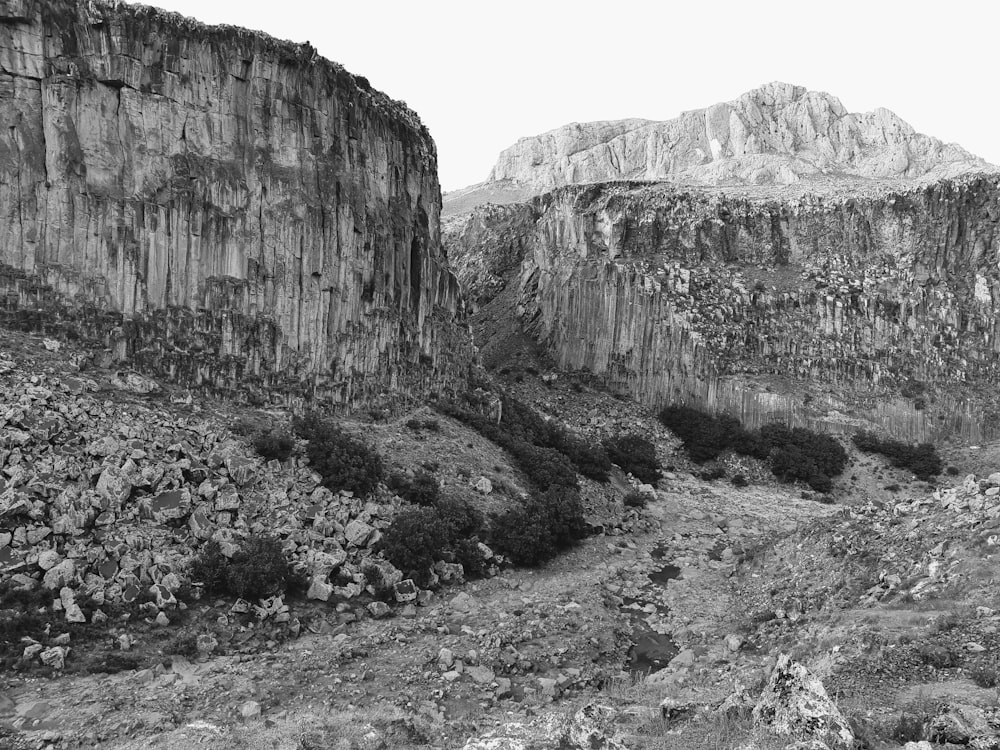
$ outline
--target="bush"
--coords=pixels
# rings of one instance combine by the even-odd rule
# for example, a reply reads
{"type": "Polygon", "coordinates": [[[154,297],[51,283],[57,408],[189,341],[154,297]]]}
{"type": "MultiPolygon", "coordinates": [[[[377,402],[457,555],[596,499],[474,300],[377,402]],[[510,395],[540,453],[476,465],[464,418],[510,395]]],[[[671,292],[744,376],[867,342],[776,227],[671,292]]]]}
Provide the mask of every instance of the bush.
{"type": "Polygon", "coordinates": [[[392,476],[389,483],[390,488],[401,497],[409,502],[417,505],[430,506],[436,505],[440,498],[440,489],[437,479],[430,473],[424,470],[418,470],[412,480],[398,474],[392,476]]]}
{"type": "Polygon", "coordinates": [[[289,586],[302,584],[276,538],[264,535],[248,537],[240,546],[231,559],[225,557],[218,542],[214,540],[208,541],[189,566],[188,573],[193,582],[202,583],[207,594],[230,595],[251,600],[264,598],[283,593],[289,586]]]}
{"type": "Polygon", "coordinates": [[[700,475],[701,479],[708,481],[712,481],[726,477],[726,473],[725,468],[719,465],[715,465],[701,472],[700,475]]]}
{"type": "Polygon", "coordinates": [[[394,519],[383,535],[379,549],[391,563],[404,572],[425,575],[427,570],[438,560],[442,559],[447,542],[447,536],[442,518],[437,509],[432,507],[414,507],[402,510],[394,519]]]}
{"type": "Polygon", "coordinates": [[[996,665],[991,663],[983,662],[978,662],[969,669],[969,677],[979,687],[988,689],[997,687],[1000,682],[1000,676],[996,665]]]}
{"type": "Polygon", "coordinates": [[[347,434],[331,422],[312,413],[295,420],[294,427],[297,434],[308,441],[307,453],[311,465],[322,477],[322,484],[332,491],[348,490],[362,496],[371,493],[383,476],[383,467],[381,457],[374,449],[347,434]]]}
{"type": "Polygon", "coordinates": [[[282,430],[272,430],[259,433],[253,439],[254,448],[258,454],[267,460],[286,461],[292,454],[295,447],[295,442],[292,435],[282,430]]]}
{"type": "Polygon", "coordinates": [[[433,507],[423,506],[408,508],[399,513],[384,533],[379,549],[393,564],[419,581],[425,581],[430,567],[438,560],[452,560],[462,563],[467,575],[471,577],[485,573],[486,561],[478,546],[478,534],[482,528],[484,518],[468,501],[441,497],[433,507]]]}
{"type": "MultiPolygon", "coordinates": [[[[847,453],[836,438],[803,428],[791,428],[777,423],[766,425],[755,432],[746,431],[737,419],[726,415],[714,416],[694,408],[682,406],[669,406],[660,413],[660,420],[681,439],[692,460],[700,464],[713,460],[727,450],[761,459],[769,459],[774,475],[790,481],[797,479],[807,482],[812,489],[825,493],[832,489],[832,478],[842,473],[847,463],[847,453]]],[[[719,478],[715,470],[701,474],[706,479],[719,478]]]]}
{"type": "Polygon", "coordinates": [[[434,419],[423,419],[411,418],[406,422],[406,426],[410,429],[417,431],[424,430],[436,432],[440,432],[440,425],[438,421],[434,419]]]}
{"type": "Polygon", "coordinates": [[[741,474],[735,474],[731,480],[731,484],[736,487],[746,487],[749,483],[745,475],[741,474]]]}
{"type": "Polygon", "coordinates": [[[534,444],[525,438],[525,429],[514,429],[509,422],[497,423],[480,413],[453,403],[445,403],[438,406],[442,412],[466,424],[494,443],[503,448],[513,457],[515,463],[539,489],[546,490],[553,485],[578,487],[576,472],[565,455],[554,449],[534,444]]]}
{"type": "Polygon", "coordinates": [[[868,453],[874,453],[886,456],[894,467],[910,470],[919,479],[926,481],[942,472],[943,464],[933,445],[929,443],[925,443],[913,446],[894,440],[888,439],[884,440],[869,432],[858,432],[851,438],[859,450],[868,453]]]}
{"type": "Polygon", "coordinates": [[[529,498],[522,505],[508,510],[493,519],[491,526],[491,539],[496,547],[518,564],[530,566],[546,561],[586,536],[587,528],[583,516],[583,509],[578,492],[566,487],[554,487],[542,495],[529,498]]]}
{"type": "Polygon", "coordinates": [[[632,434],[621,434],[604,442],[604,446],[610,460],[624,471],[631,474],[642,482],[655,485],[661,477],[660,465],[656,455],[655,447],[652,442],[638,435],[632,434]]]}
{"type": "Polygon", "coordinates": [[[645,508],[648,502],[648,496],[644,493],[636,491],[632,491],[625,495],[623,502],[626,507],[641,508],[645,508]]]}

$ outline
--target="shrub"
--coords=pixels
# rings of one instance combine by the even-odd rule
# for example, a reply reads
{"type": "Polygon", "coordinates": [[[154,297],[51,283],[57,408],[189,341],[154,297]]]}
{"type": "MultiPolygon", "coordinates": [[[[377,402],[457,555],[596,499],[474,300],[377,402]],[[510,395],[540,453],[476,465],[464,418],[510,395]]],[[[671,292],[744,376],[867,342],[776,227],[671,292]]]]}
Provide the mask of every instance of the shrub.
{"type": "Polygon", "coordinates": [[[725,477],[726,473],[724,467],[717,465],[715,465],[701,472],[700,477],[706,481],[713,481],[725,477]]]}
{"type": "MultiPolygon", "coordinates": [[[[762,459],[770,459],[773,474],[787,480],[797,479],[807,482],[812,489],[825,493],[832,489],[832,477],[840,474],[847,465],[847,453],[835,438],[803,428],[792,428],[776,423],[766,425],[755,432],[746,431],[737,419],[726,415],[714,416],[694,408],[682,406],[669,406],[660,413],[660,420],[681,439],[692,460],[700,464],[715,459],[725,450],[762,459]]],[[[721,476],[716,470],[702,473],[704,479],[712,479],[721,476]]]]}
{"type": "Polygon", "coordinates": [[[433,507],[423,506],[405,509],[399,513],[384,533],[379,549],[394,565],[419,580],[426,580],[428,569],[438,560],[454,560],[461,563],[469,577],[484,574],[487,562],[478,547],[478,534],[482,528],[484,518],[469,501],[443,497],[433,507]]]}
{"type": "Polygon", "coordinates": [[[736,487],[747,487],[749,483],[744,474],[735,474],[731,480],[731,484],[736,487]]]}
{"type": "Polygon", "coordinates": [[[412,479],[408,479],[398,474],[393,475],[390,479],[389,485],[391,489],[404,499],[416,505],[432,506],[436,504],[440,497],[440,489],[437,479],[430,473],[424,470],[418,470],[412,479]]]}
{"type": "Polygon", "coordinates": [[[575,470],[565,455],[554,449],[536,445],[525,438],[526,433],[523,424],[514,427],[508,422],[497,423],[480,413],[453,403],[445,403],[438,405],[442,412],[466,424],[494,443],[505,449],[513,458],[515,463],[539,489],[545,490],[552,486],[557,485],[577,487],[578,483],[575,470]]]}
{"type": "Polygon", "coordinates": [[[531,566],[546,561],[586,536],[587,530],[579,494],[571,488],[555,487],[541,495],[529,498],[521,505],[510,509],[495,517],[491,525],[491,536],[494,545],[516,563],[531,566]]]}
{"type": "Polygon", "coordinates": [[[272,430],[265,432],[260,432],[253,439],[254,448],[258,454],[267,460],[274,460],[285,461],[293,454],[295,443],[293,436],[283,430],[272,430]]]}
{"type": "Polygon", "coordinates": [[[411,418],[406,422],[406,426],[410,429],[417,431],[424,430],[436,432],[440,432],[440,425],[438,421],[434,419],[425,419],[411,418]]]}
{"type": "Polygon", "coordinates": [[[996,664],[982,662],[978,662],[969,669],[969,677],[975,684],[982,688],[993,688],[1000,684],[1000,677],[996,664]]]}
{"type": "Polygon", "coordinates": [[[948,466],[947,470],[947,474],[951,476],[955,476],[959,475],[960,471],[957,466],[948,466]]]}
{"type": "Polygon", "coordinates": [[[636,491],[632,491],[625,495],[623,502],[626,507],[641,508],[646,507],[648,500],[648,496],[644,493],[636,491]]]}
{"type": "Polygon", "coordinates": [[[404,572],[424,575],[436,560],[442,559],[447,540],[443,521],[437,509],[432,507],[415,507],[402,510],[385,531],[379,547],[387,559],[404,572]]]}
{"type": "Polygon", "coordinates": [[[886,456],[893,466],[909,470],[921,480],[926,481],[932,477],[940,474],[943,469],[943,464],[933,445],[929,443],[925,443],[913,446],[894,440],[888,439],[884,440],[869,432],[858,432],[851,438],[859,450],[868,453],[875,453],[886,456]]]}
{"type": "Polygon", "coordinates": [[[250,536],[244,541],[230,560],[222,554],[219,543],[213,540],[206,543],[197,557],[190,564],[188,572],[192,580],[203,584],[207,593],[234,596],[251,600],[264,598],[282,593],[292,585],[301,584],[283,550],[279,541],[272,536],[250,536]]]}
{"type": "Polygon", "coordinates": [[[655,447],[652,442],[636,434],[621,434],[604,442],[604,447],[611,461],[644,483],[655,484],[661,478],[660,465],[656,455],[655,447]]]}
{"type": "Polygon", "coordinates": [[[295,420],[294,426],[297,434],[308,441],[307,453],[311,465],[322,477],[322,484],[332,491],[348,490],[363,496],[373,491],[383,476],[383,467],[381,458],[375,450],[364,443],[350,436],[334,424],[313,413],[295,420]]]}

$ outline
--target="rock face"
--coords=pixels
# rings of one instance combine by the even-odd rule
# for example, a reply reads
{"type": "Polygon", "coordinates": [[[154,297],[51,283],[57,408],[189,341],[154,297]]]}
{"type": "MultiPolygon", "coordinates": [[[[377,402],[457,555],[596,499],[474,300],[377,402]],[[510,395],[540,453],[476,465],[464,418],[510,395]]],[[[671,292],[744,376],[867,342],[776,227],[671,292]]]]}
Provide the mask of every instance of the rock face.
{"type": "Polygon", "coordinates": [[[908,188],[778,195],[763,187],[730,192],[681,190],[665,185],[621,184],[565,187],[525,204],[481,207],[465,221],[451,222],[447,249],[478,310],[479,322],[514,312],[525,330],[544,344],[562,369],[587,371],[611,387],[656,407],[669,402],[693,403],[733,413],[752,426],[774,420],[843,430],[874,423],[905,439],[923,440],[947,434],[978,440],[997,434],[992,393],[1000,376],[1000,324],[995,313],[1000,301],[1000,176],[985,174],[908,188]]]}
{"type": "MultiPolygon", "coordinates": [[[[534,137],[524,138],[501,153],[486,183],[473,190],[492,202],[509,202],[565,185],[620,180],[668,180],[694,184],[792,184],[802,179],[871,178],[941,179],[967,171],[987,169],[989,165],[958,146],[918,133],[891,111],[881,108],[869,113],[849,113],[836,97],[785,83],[771,83],[746,93],[735,100],[684,113],[673,120],[660,122],[637,119],[610,122],[574,123],[534,137]]],[[[446,197],[446,203],[469,205],[467,190],[446,197]]]]}
{"type": "Polygon", "coordinates": [[[460,376],[467,348],[459,317],[458,286],[440,249],[436,148],[417,116],[311,49],[231,27],[209,27],[151,8],[90,0],[6,0],[0,4],[0,105],[7,126],[0,136],[0,320],[25,327],[90,338],[117,358],[161,376],[250,398],[273,391],[351,405],[369,402],[380,393],[419,394],[446,386],[460,376]]]}

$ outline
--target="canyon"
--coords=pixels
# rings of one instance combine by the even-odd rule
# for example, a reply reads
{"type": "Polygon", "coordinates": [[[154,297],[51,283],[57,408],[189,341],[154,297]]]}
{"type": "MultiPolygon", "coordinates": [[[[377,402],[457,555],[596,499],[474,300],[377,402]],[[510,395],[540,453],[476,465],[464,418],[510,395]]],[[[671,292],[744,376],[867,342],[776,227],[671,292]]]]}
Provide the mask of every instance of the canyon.
{"type": "Polygon", "coordinates": [[[440,195],[435,145],[418,116],[310,48],[232,27],[208,27],[175,14],[123,3],[9,0],[0,5],[0,107],[9,125],[0,136],[0,316],[10,326],[87,340],[106,360],[190,386],[257,403],[314,400],[345,407],[418,398],[461,382],[471,359],[457,281],[442,253],[439,234],[440,195]]]}
{"type": "MultiPolygon", "coordinates": [[[[601,384],[656,408],[676,401],[729,412],[754,426],[776,420],[839,432],[875,427],[912,442],[950,437],[974,443],[997,437],[997,401],[993,393],[1000,367],[996,306],[1000,301],[1000,179],[995,169],[960,149],[916,134],[906,123],[878,130],[893,142],[866,150],[849,139],[873,140],[854,131],[872,118],[843,115],[795,140],[787,152],[767,155],[796,165],[824,163],[825,177],[793,175],[792,183],[733,179],[711,187],[691,181],[613,181],[624,172],[599,159],[589,137],[559,140],[558,149],[587,167],[559,170],[560,158],[542,154],[552,138],[525,139],[503,153],[488,182],[461,194],[445,221],[446,248],[476,311],[477,342],[488,350],[513,329],[497,322],[509,316],[549,354],[557,368],[591,374],[601,384]],[[488,186],[513,181],[528,192],[550,191],[501,206],[488,186]],[[492,201],[455,216],[454,208],[486,196],[492,201]],[[548,188],[571,179],[587,182],[601,177],[604,181],[548,188]],[[911,156],[895,161],[887,157],[901,148],[911,156]],[[529,160],[510,156],[542,150],[529,160]]],[[[795,122],[792,114],[806,108],[803,128],[843,109],[833,97],[772,84],[739,98],[744,108],[770,101],[771,117],[756,118],[765,132],[741,131],[745,150],[795,122]]],[[[693,153],[685,140],[658,163],[679,165],[693,153]]],[[[705,163],[704,168],[750,163],[740,156],[705,163]]],[[[592,130],[610,137],[616,130],[597,123],[592,130]]],[[[699,122],[713,123],[710,107],[699,122]]]]}

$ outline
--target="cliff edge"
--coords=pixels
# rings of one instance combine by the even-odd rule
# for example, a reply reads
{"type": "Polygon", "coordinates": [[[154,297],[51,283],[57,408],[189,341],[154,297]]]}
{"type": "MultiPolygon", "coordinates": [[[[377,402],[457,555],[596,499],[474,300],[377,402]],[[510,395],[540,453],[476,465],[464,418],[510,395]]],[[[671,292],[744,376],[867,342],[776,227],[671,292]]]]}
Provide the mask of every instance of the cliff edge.
{"type": "Polygon", "coordinates": [[[177,381],[259,401],[296,396],[353,406],[388,395],[418,395],[460,379],[469,347],[460,316],[458,286],[440,247],[436,146],[416,115],[310,48],[229,26],[211,27],[154,8],[88,0],[6,0],[0,3],[0,110],[8,126],[0,135],[0,320],[15,326],[90,338],[115,359],[177,381]]]}

